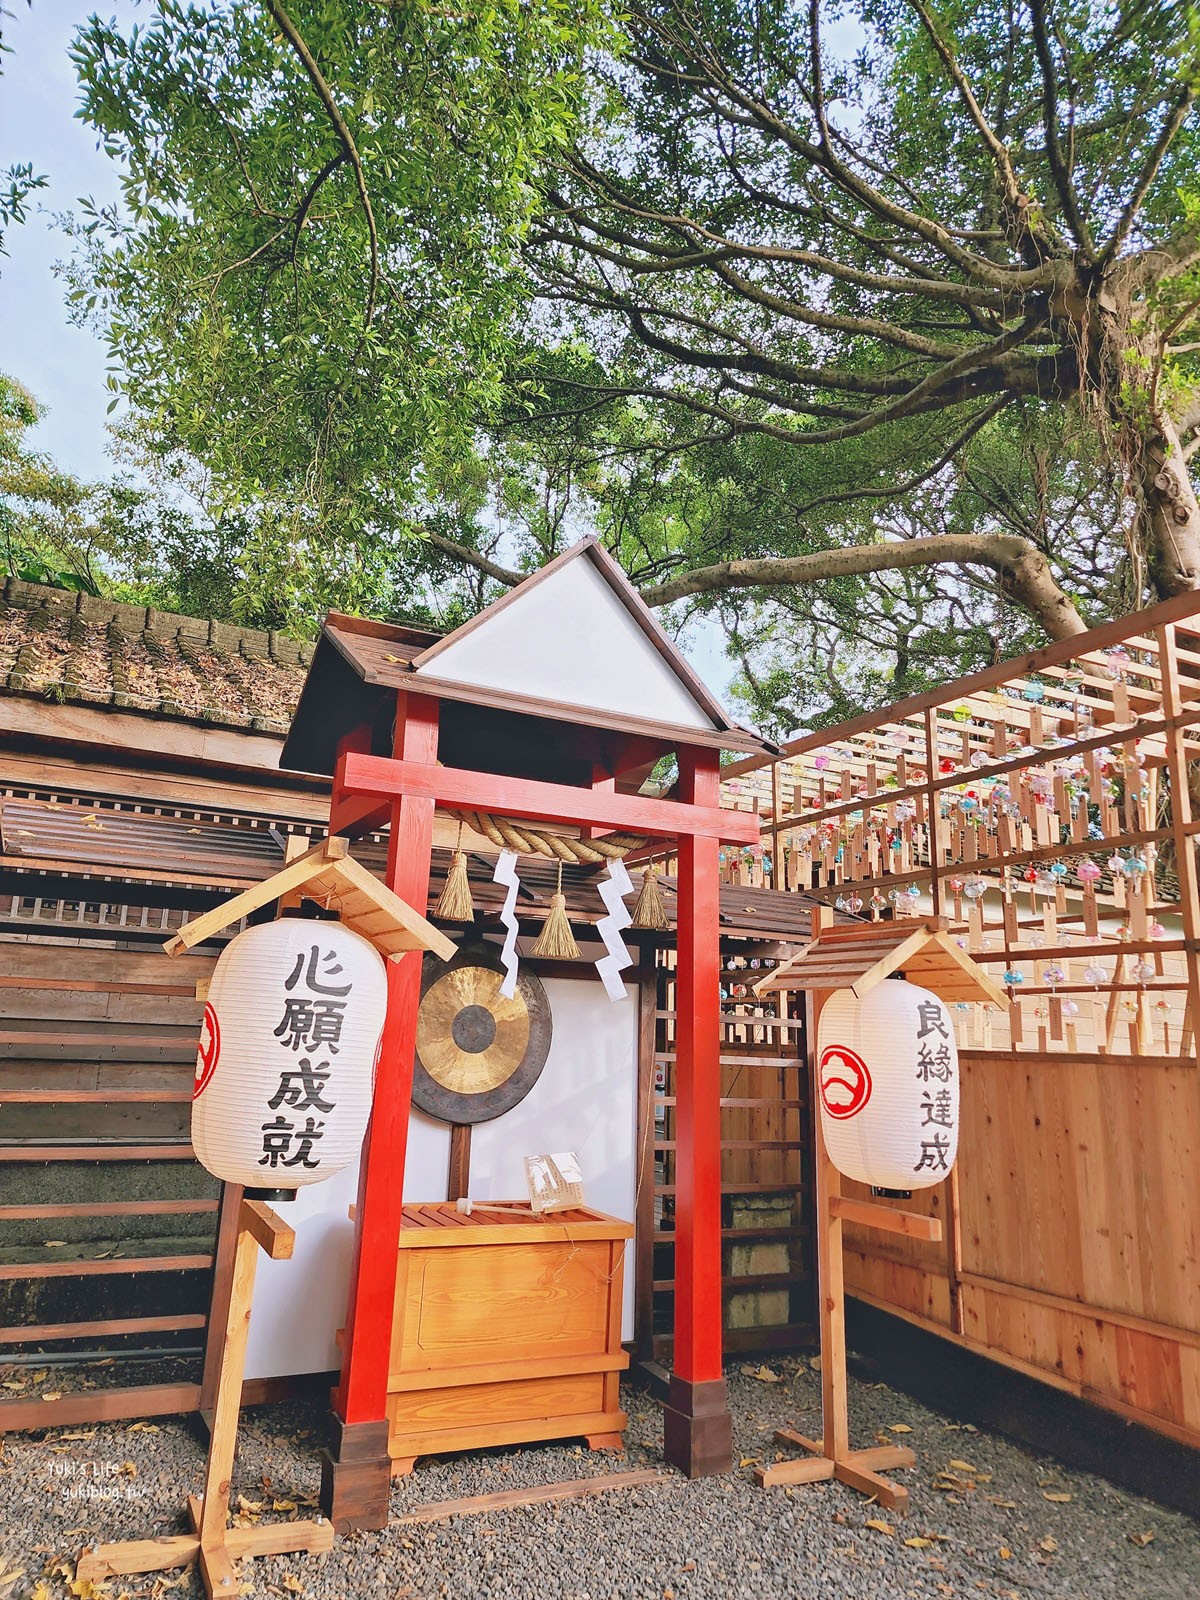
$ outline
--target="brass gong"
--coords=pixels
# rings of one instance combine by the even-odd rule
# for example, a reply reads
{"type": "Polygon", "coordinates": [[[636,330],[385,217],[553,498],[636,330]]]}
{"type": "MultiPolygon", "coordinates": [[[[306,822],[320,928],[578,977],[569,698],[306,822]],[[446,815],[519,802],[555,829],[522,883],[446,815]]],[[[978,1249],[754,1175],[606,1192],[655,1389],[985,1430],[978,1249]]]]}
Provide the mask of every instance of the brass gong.
{"type": "Polygon", "coordinates": [[[429,957],[425,964],[417,1026],[413,1103],[431,1116],[450,1123],[465,1124],[492,1120],[518,1104],[533,1087],[546,1061],[552,1038],[551,1010],[545,990],[537,976],[520,969],[515,992],[510,999],[499,994],[505,971],[493,947],[475,947],[461,951],[448,963],[429,957]]]}

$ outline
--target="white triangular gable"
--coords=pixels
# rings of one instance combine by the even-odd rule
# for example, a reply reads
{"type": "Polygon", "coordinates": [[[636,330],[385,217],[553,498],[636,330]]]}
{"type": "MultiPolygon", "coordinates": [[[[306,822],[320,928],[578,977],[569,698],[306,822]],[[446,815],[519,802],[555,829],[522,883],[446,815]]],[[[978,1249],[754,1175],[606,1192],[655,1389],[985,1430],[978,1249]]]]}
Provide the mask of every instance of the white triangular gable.
{"type": "Polygon", "coordinates": [[[710,731],[716,725],[641,628],[590,558],[571,559],[504,605],[440,649],[415,674],[466,685],[490,688],[593,710],[710,731]]]}

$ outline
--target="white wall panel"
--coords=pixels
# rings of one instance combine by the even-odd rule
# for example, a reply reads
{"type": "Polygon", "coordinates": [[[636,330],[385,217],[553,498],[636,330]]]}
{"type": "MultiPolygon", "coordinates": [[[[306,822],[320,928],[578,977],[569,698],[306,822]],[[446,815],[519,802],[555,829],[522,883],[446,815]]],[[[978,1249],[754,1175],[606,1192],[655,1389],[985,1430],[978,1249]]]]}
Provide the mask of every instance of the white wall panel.
{"type": "MultiPolygon", "coordinates": [[[[555,1025],[551,1051],[537,1084],[521,1104],[495,1122],[476,1125],[472,1135],[470,1195],[478,1199],[525,1199],[524,1155],[575,1149],[581,1160],[587,1204],[632,1222],[634,1217],[636,1170],[637,990],[629,987],[625,1001],[610,1002],[599,981],[549,978],[545,983],[555,1025]]],[[[353,1238],[347,1208],[357,1197],[357,1166],[327,1183],[312,1186],[278,1210],[297,1230],[293,1260],[272,1263],[260,1255],[245,1375],[250,1378],[328,1371],[340,1364],[333,1334],[344,1322],[353,1238]]],[[[445,1200],[449,1157],[449,1128],[414,1110],[410,1124],[404,1191],[405,1202],[445,1200]]],[[[623,1338],[633,1335],[634,1253],[631,1240],[625,1256],[623,1338]]]]}

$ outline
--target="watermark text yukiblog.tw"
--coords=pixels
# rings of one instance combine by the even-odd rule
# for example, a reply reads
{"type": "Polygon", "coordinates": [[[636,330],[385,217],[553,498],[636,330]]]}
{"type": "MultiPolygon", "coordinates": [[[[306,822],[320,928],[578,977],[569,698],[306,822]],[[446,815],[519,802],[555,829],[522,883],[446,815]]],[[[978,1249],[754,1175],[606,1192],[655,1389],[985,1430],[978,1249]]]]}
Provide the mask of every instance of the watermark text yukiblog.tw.
{"type": "Polygon", "coordinates": [[[76,1500],[132,1500],[140,1497],[143,1492],[133,1481],[136,1471],[133,1463],[87,1459],[83,1460],[59,1459],[49,1465],[49,1477],[64,1498],[76,1500]]]}

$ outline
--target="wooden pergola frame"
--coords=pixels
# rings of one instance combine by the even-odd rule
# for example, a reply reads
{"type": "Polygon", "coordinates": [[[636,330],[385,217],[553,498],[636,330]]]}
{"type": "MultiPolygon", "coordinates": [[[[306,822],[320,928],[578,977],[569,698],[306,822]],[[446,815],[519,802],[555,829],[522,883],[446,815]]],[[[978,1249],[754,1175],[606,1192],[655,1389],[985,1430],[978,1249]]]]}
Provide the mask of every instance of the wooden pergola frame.
{"type": "Polygon", "coordinates": [[[1096,1018],[1094,1055],[1125,1054],[1119,996],[1130,996],[1129,1055],[1146,1061],[1165,1054],[1192,1061],[1200,1022],[1200,895],[1195,857],[1200,827],[1186,773],[1200,758],[1200,597],[1191,592],[970,676],[789,742],[780,757],[739,759],[722,770],[728,784],[770,764],[770,812],[761,819],[761,841],[771,853],[773,882],[833,904],[856,895],[864,915],[879,917],[885,896],[912,885],[928,892],[934,914],[946,916],[977,961],[1005,977],[1010,1047],[1071,1057],[1085,1050],[1064,1006],[1074,990],[1096,989],[1075,976],[1047,982],[1039,966],[1111,957],[1114,971],[1096,1018]],[[1126,883],[1107,864],[1121,850],[1152,862],[1155,852],[1171,854],[1174,872],[1161,884],[1152,869],[1126,883]],[[1030,887],[1028,915],[1021,915],[1028,879],[1051,866],[1062,873],[1056,893],[1030,887]],[[1155,989],[1180,1006],[1169,1024],[1154,1021],[1149,1002],[1155,989]],[[964,895],[964,880],[984,879],[991,903],[964,895]],[[997,820],[988,799],[1000,786],[1013,796],[997,820]],[[1146,959],[1159,969],[1149,986],[1131,969],[1146,959]],[[959,800],[977,793],[975,815],[966,818],[959,800]],[[1077,763],[1077,777],[1063,778],[1067,762],[1077,763]],[[1140,794],[1128,775],[1141,770],[1140,794]],[[1177,924],[1154,931],[1160,917],[1177,924]],[[1105,920],[1128,924],[1119,934],[1105,920]]]}

